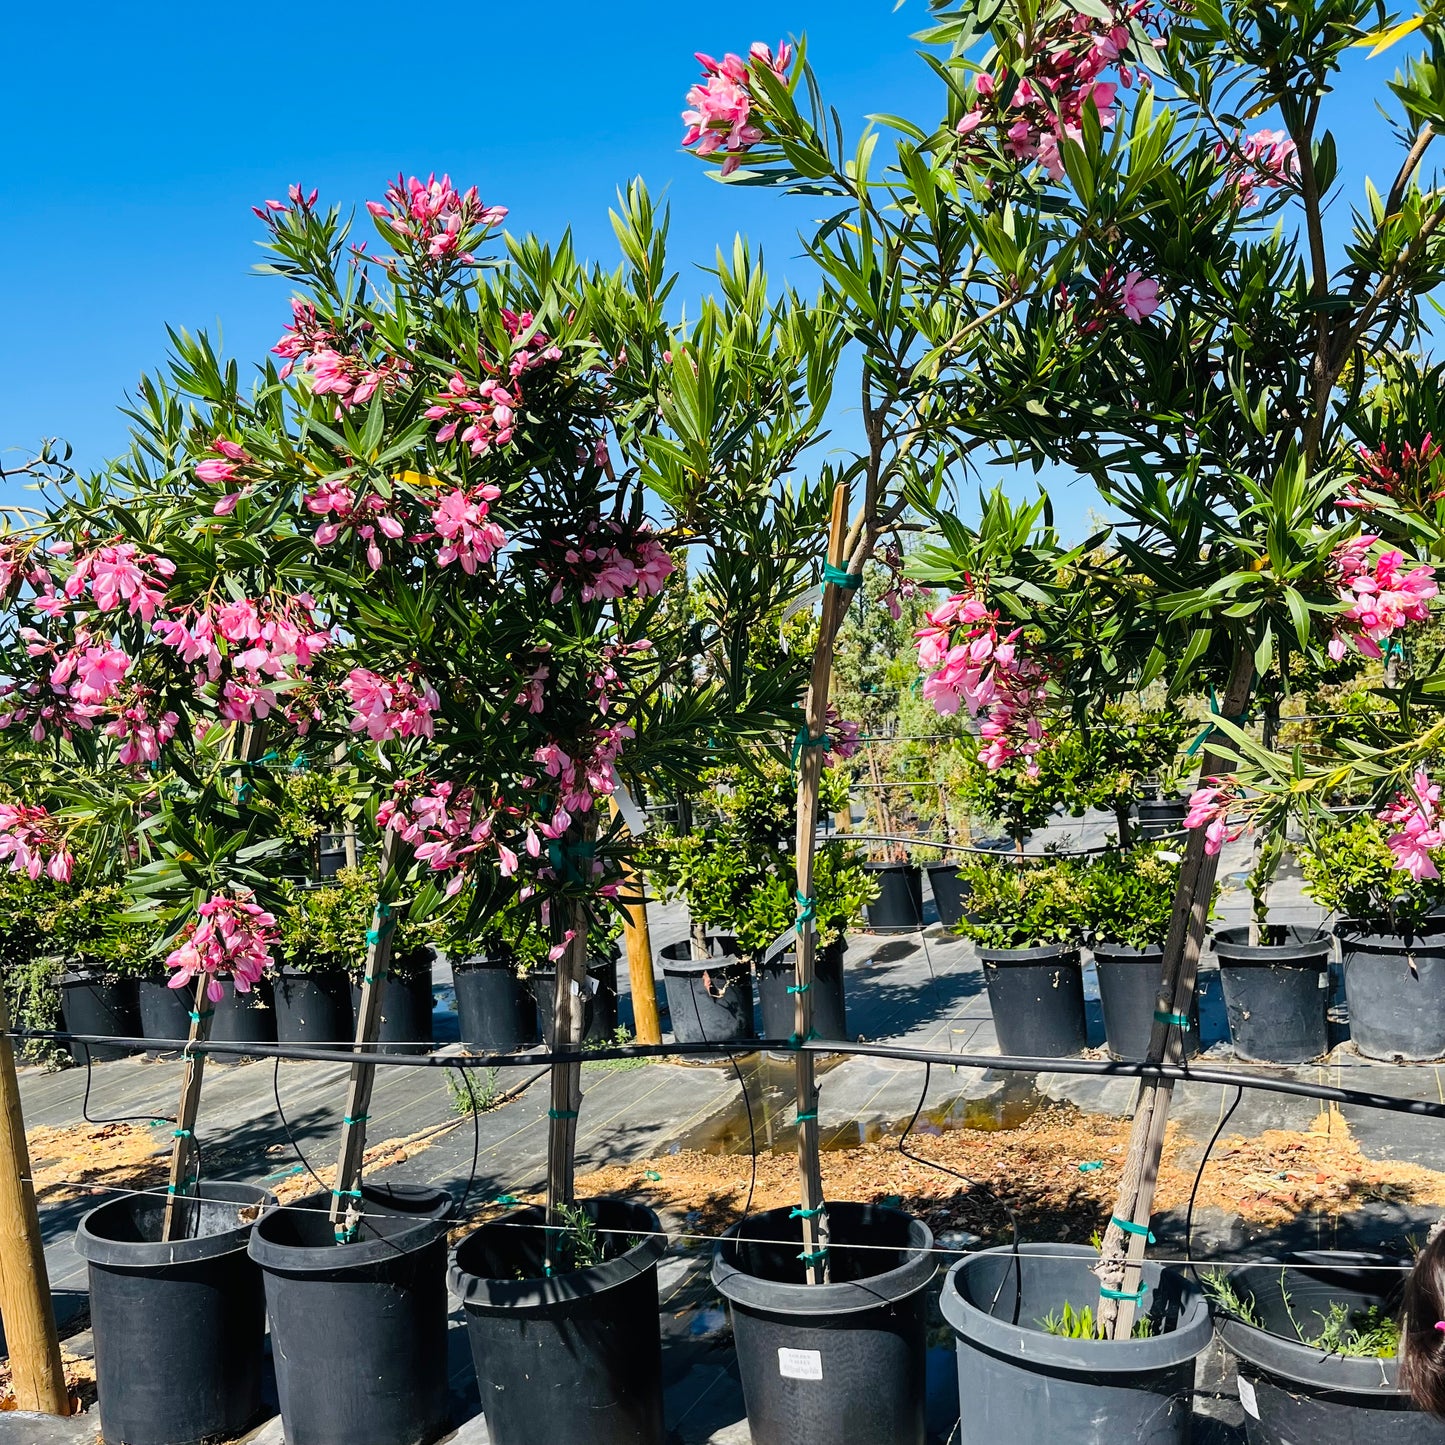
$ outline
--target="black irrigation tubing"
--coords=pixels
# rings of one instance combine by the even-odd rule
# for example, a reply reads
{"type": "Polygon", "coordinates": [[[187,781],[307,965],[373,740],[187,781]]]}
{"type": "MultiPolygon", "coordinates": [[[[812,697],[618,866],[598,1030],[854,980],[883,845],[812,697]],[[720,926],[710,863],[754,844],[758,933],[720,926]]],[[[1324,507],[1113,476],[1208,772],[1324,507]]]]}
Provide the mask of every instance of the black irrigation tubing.
{"type": "MultiPolygon", "coordinates": [[[[756,1039],[747,1041],[618,1046],[585,1050],[487,1055],[455,1054],[399,1055],[348,1048],[330,1049],[210,1041],[190,1045],[190,1052],[343,1064],[366,1063],[392,1067],[493,1068],[694,1056],[732,1057],[761,1051],[786,1052],[798,1048],[814,1053],[864,1056],[955,1068],[1129,1078],[1149,1078],[1240,1087],[1445,1120],[1445,1103],[1300,1081],[1262,1073],[1161,1063],[956,1053],[883,1043],[816,1039],[797,1044],[788,1039],[756,1039]]],[[[53,1031],[16,1029],[8,1032],[11,1039],[45,1039],[153,1048],[172,1044],[184,1050],[187,1041],[100,1036],[53,1031]]]]}
{"type": "MultiPolygon", "coordinates": [[[[1116,851],[1118,844],[1107,844],[1078,849],[1061,849],[1040,853],[1019,853],[1010,846],[995,848],[984,848],[908,836],[836,831],[826,835],[830,841],[852,841],[902,844],[913,848],[930,848],[946,851],[978,855],[996,859],[1044,862],[1116,851]]],[[[1149,842],[1161,842],[1184,837],[1183,829],[1156,835],[1149,842]]]]}

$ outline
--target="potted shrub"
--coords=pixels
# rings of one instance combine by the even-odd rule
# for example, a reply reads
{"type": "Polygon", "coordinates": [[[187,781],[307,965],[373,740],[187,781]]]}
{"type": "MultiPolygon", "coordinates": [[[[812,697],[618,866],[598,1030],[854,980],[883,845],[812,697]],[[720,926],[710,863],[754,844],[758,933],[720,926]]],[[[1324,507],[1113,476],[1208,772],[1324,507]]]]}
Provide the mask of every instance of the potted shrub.
{"type": "Polygon", "coordinates": [[[358,961],[354,945],[369,924],[365,920],[357,930],[358,895],[339,882],[286,884],[284,906],[278,917],[278,962],[273,973],[277,1038],[282,1044],[319,1045],[350,1043],[353,1025],[351,973],[358,961]]]}
{"type": "MultiPolygon", "coordinates": [[[[45,952],[59,958],[65,970],[58,979],[66,1030],[72,1033],[132,1038],[142,1035],[139,981],[154,969],[148,951],[154,936],[121,919],[128,900],[119,886],[104,884],[90,886],[63,884],[54,886],[36,917],[45,952]]],[[[184,1037],[188,1024],[187,1009],[182,999],[178,1019],[172,1006],[176,996],[161,983],[147,977],[150,1020],[159,1037],[184,1037]]],[[[76,1044],[70,1048],[77,1061],[126,1057],[134,1047],[76,1044]]]]}
{"type": "Polygon", "coordinates": [[[334,876],[347,864],[348,836],[355,854],[357,770],[350,762],[321,769],[310,766],[304,753],[279,775],[275,813],[277,834],[294,850],[292,860],[297,876],[317,882],[334,876]]]}
{"type": "MultiPolygon", "coordinates": [[[[618,973],[620,924],[615,918],[595,919],[588,928],[585,977],[582,995],[583,1013],[582,1043],[613,1043],[618,1032],[618,973]]],[[[554,1048],[554,1034],[557,968],[551,957],[545,957],[531,967],[528,977],[535,994],[543,1039],[548,1048],[554,1048]]]]}
{"type": "Polygon", "coordinates": [[[876,892],[875,898],[865,906],[867,928],[876,933],[897,933],[914,932],[922,928],[922,866],[909,858],[906,847],[890,845],[865,861],[864,867],[872,877],[876,892]]]}
{"type": "Polygon", "coordinates": [[[531,977],[532,970],[546,960],[550,945],[546,935],[520,906],[514,892],[505,894],[501,903],[473,903],[477,890],[471,888],[459,902],[459,906],[449,918],[440,943],[451,959],[462,1045],[484,1053],[507,1052],[536,1044],[540,1039],[538,1008],[531,977]]]}
{"type": "Polygon", "coordinates": [[[1169,796],[1179,754],[1192,726],[1179,709],[1144,708],[1110,701],[1085,720],[1087,727],[1060,740],[1055,746],[1075,755],[1068,768],[1076,783],[1078,798],[1087,805],[1114,813],[1119,847],[1128,847],[1134,840],[1133,812],[1137,808],[1139,833],[1146,842],[1181,828],[1186,809],[1183,801],[1169,796]]]}
{"type": "Polygon", "coordinates": [[[999,1048],[1003,1054],[1036,1057],[1059,1057],[1081,1053],[1088,1043],[1079,940],[1085,923],[1082,865],[1072,860],[1058,859],[1035,865],[1002,860],[975,863],[968,871],[971,911],[958,931],[974,942],[983,967],[999,1048]]]}
{"type": "Polygon", "coordinates": [[[1388,843],[1389,830],[1378,818],[1364,816],[1342,826],[1319,829],[1298,852],[1307,891],[1334,919],[1334,933],[1340,944],[1352,1042],[1366,1057],[1407,1060],[1437,1059],[1445,1053],[1445,885],[1432,865],[1416,874],[1401,868],[1388,843]]]}

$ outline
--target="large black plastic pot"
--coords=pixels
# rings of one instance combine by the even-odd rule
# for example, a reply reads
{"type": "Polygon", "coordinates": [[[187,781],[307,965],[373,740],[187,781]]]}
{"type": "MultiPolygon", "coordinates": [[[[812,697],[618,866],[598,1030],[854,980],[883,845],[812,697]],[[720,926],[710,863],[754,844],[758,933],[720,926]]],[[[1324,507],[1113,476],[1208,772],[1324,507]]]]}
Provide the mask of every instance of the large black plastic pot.
{"type": "Polygon", "coordinates": [[[257,1185],[204,1181],[201,1202],[186,1205],[189,1237],[161,1244],[165,1196],[131,1195],[105,1203],[82,1217],[74,1247],[88,1265],[89,1302],[104,1439],[112,1445],[191,1445],[239,1436],[259,1413],[266,1310],[261,1273],[246,1252],[256,1214],[276,1201],[257,1185]]]}
{"type": "MultiPolygon", "coordinates": [[[[839,939],[815,952],[811,992],[814,1031],[823,1039],[847,1040],[844,964],[846,941],[839,939]]],[[[795,1002],[788,990],[796,982],[796,962],[794,953],[787,952],[758,967],[757,974],[763,1036],[772,1039],[790,1038],[795,1029],[795,1002]]]]}
{"type": "MultiPolygon", "coordinates": [[[[618,1024],[618,995],[617,958],[615,954],[609,958],[589,957],[586,970],[592,986],[583,1003],[583,1043],[609,1042],[614,1039],[618,1024]]],[[[530,975],[534,990],[543,1039],[549,1049],[554,1048],[554,1018],[556,979],[555,965],[534,968],[530,975]]]]}
{"type": "Polygon", "coordinates": [[[1387,1315],[1397,1312],[1405,1271],[1375,1268],[1400,1263],[1383,1256],[1342,1251],[1311,1251],[1292,1256],[1277,1269],[1254,1267],[1237,1271],[1230,1278],[1235,1290],[1250,1302],[1261,1329],[1232,1317],[1221,1320],[1220,1337],[1239,1360],[1239,1391],[1250,1445],[1438,1445],[1445,1440],[1445,1423],[1416,1411],[1399,1386],[1396,1359],[1342,1357],[1303,1342],[1321,1331],[1331,1304],[1339,1302],[1352,1312],[1375,1306],[1387,1315]]]}
{"type": "Polygon", "coordinates": [[[491,1445],[664,1445],[657,1265],[666,1247],[657,1215],[643,1205],[619,1199],[598,1198],[579,1206],[597,1223],[608,1258],[598,1264],[545,1278],[545,1216],[536,1208],[520,1209],[469,1234],[457,1247],[448,1279],[453,1293],[462,1301],[491,1445]]]}
{"type": "Polygon", "coordinates": [[[1081,963],[1078,947],[1067,944],[1054,944],[1032,948],[976,950],[982,963],[999,1049],[1002,1054],[1035,1057],[1062,1057],[1081,1053],[1087,1045],[1087,1028],[1081,963]]]}
{"type": "Polygon", "coordinates": [[[474,954],[452,968],[462,1045],[486,1053],[510,1052],[539,1042],[538,1011],[529,976],[519,976],[513,955],[500,951],[495,954],[474,954]]]}
{"type": "Polygon", "coordinates": [[[171,1052],[179,1052],[189,1034],[191,1008],[194,996],[194,986],[171,989],[165,979],[140,979],[135,982],[142,1037],[158,1042],[171,1041],[171,1052]]]}
{"type": "Polygon", "coordinates": [[[969,890],[961,875],[961,866],[955,863],[945,862],[931,865],[927,869],[931,888],[937,909],[940,923],[946,926],[954,926],[962,921],[969,890]]]}
{"type": "Polygon", "coordinates": [[[709,938],[709,957],[695,960],[691,955],[692,944],[687,941],[666,946],[660,951],[672,1034],[678,1043],[739,1041],[754,1038],[752,975],[748,962],[739,957],[735,938],[709,938]]]}
{"type": "MultiPolygon", "coordinates": [[[[210,1036],[217,1041],[253,1043],[275,1043],[277,1039],[276,1016],[271,981],[264,977],[247,992],[238,992],[231,980],[222,980],[223,997],[213,1005],[214,1011],[210,1036]]],[[[214,1061],[225,1062],[230,1056],[218,1054],[214,1061]]]]}
{"type": "MultiPolygon", "coordinates": [[[[1026,1244],[979,1251],[950,1268],[940,1299],[942,1314],[956,1332],[962,1445],[1116,1445],[1185,1445],[1189,1441],[1196,1357],[1209,1345],[1212,1329],[1207,1300],[1196,1283],[1152,1261],[1142,1266],[1151,1336],[1123,1341],[1069,1338],[1045,1333],[1040,1322],[1068,1305],[1096,1307],[1100,1284],[1084,1251],[1069,1244],[1026,1244]]],[[[1315,1445],[1302,1436],[1297,1445],[1315,1445]]]]}
{"type": "Polygon", "coordinates": [[[1390,1060],[1423,1061],[1445,1057],[1445,930],[1408,937],[1374,933],[1347,923],[1335,928],[1340,941],[1352,1043],[1367,1057],[1390,1060]]]}
{"type": "Polygon", "coordinates": [[[1169,834],[1182,831],[1184,819],[1187,814],[1187,803],[1181,800],[1159,799],[1144,799],[1137,802],[1139,833],[1143,840],[1155,840],[1169,834]]]}
{"type": "Polygon", "coordinates": [[[1253,1062],[1298,1063],[1317,1059],[1329,1050],[1327,1012],[1331,936],[1324,931],[1270,924],[1261,930],[1262,943],[1250,945],[1248,926],[1219,930],[1214,937],[1229,1027],[1236,1057],[1253,1062]]]}
{"type": "MultiPolygon", "coordinates": [[[[449,1220],[455,1211],[456,1202],[448,1191],[436,1185],[382,1181],[364,1181],[361,1186],[361,1213],[366,1214],[384,1214],[439,1221],[449,1220]]],[[[329,1211],[332,1201],[330,1191],[318,1191],[292,1201],[288,1208],[329,1211]]]]}
{"type": "Polygon", "coordinates": [[[430,1214],[394,1213],[368,1208],[359,1219],[356,1241],[338,1247],[327,1213],[319,1208],[280,1208],[265,1216],[251,1235],[250,1252],[263,1271],[280,1408],[287,1445],[430,1445],[448,1428],[446,1261],[446,1224],[430,1214]]]}
{"type": "Polygon", "coordinates": [[[802,1223],[785,1207],[750,1216],[727,1232],[714,1255],[713,1283],[729,1304],[752,1445],[923,1445],[925,1438],[925,1375],[928,1287],[935,1273],[931,1231],[920,1221],[894,1208],[850,1203],[828,1205],[831,1283],[809,1286],[799,1256],[803,1248],[802,1223]]]}
{"type": "MultiPolygon", "coordinates": [[[[141,1028],[135,979],[110,979],[100,972],[80,968],[61,976],[59,981],[64,1027],[68,1033],[111,1037],[140,1037],[141,1028]]],[[[114,1045],[73,1043],[68,1046],[76,1062],[111,1060],[126,1057],[137,1050],[133,1047],[114,1045]]]]}
{"type": "MultiPolygon", "coordinates": [[[[1097,942],[1092,951],[1097,973],[1108,1051],[1113,1059],[1141,1060],[1146,1057],[1156,1010],[1163,963],[1163,947],[1155,946],[1139,949],[1110,942],[1097,942]]],[[[1189,1028],[1182,1033],[1186,1053],[1196,1052],[1199,1046],[1199,1004],[1197,989],[1191,1002],[1189,1028]]]]}
{"type": "MultiPolygon", "coordinates": [[[[383,987],[381,1002],[381,1021],[376,1046],[381,1053],[427,1053],[434,1045],[433,1013],[434,1003],[430,970],[420,972],[408,972],[389,975],[383,987]]],[[[360,1015],[361,987],[353,982],[351,989],[351,1002],[355,1017],[360,1015]]]]}
{"type": "Polygon", "coordinates": [[[922,880],[920,867],[913,863],[894,861],[868,861],[864,866],[879,886],[878,898],[864,906],[868,927],[873,931],[883,933],[918,931],[922,926],[922,880]]]}
{"type": "Polygon", "coordinates": [[[277,1035],[279,1043],[310,1046],[353,1042],[354,1024],[350,980],[343,971],[298,972],[282,965],[273,984],[277,1035]]]}

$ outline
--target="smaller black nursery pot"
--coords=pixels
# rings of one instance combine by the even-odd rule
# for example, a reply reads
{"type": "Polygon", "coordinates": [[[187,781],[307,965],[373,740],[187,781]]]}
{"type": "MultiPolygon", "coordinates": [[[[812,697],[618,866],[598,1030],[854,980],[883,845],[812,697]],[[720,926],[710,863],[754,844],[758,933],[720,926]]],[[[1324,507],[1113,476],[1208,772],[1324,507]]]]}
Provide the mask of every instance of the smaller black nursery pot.
{"type": "MultiPolygon", "coordinates": [[[[847,941],[839,939],[815,951],[811,994],[814,1032],[822,1039],[847,1040],[844,968],[847,941]]],[[[764,1038],[787,1039],[794,1033],[796,1019],[795,996],[788,991],[796,985],[796,956],[787,951],[757,968],[759,1000],[764,1038]]]]}
{"type": "Polygon", "coordinates": [[[879,897],[865,906],[868,928],[874,932],[889,933],[918,931],[922,926],[922,889],[921,870],[918,865],[900,861],[869,861],[864,866],[879,887],[879,897]]]}
{"type": "Polygon", "coordinates": [[[539,1043],[538,1011],[529,976],[519,975],[513,954],[500,951],[494,954],[474,954],[453,967],[460,1037],[464,1046],[485,1053],[510,1052],[539,1043]]]}
{"type": "Polygon", "coordinates": [[[1229,1027],[1236,1057],[1252,1062],[1299,1063],[1321,1058],[1329,1049],[1327,1010],[1332,937],[1324,931],[1269,924],[1261,929],[1261,943],[1250,945],[1248,926],[1221,929],[1215,933],[1213,947],[1218,960],[1229,1027]]]}
{"type": "Polygon", "coordinates": [[[274,982],[274,993],[277,1035],[281,1044],[304,1046],[321,1046],[353,1043],[354,1027],[350,980],[344,971],[301,972],[282,965],[274,982]]]}
{"type": "Polygon", "coordinates": [[[276,1200],[257,1185],[205,1181],[200,1187],[201,1201],[182,1205],[188,1237],[161,1243],[165,1196],[132,1195],[103,1204],[82,1217],[75,1249],[87,1261],[99,1400],[105,1440],[116,1445],[190,1445],[238,1436],[260,1412],[265,1310],[261,1273],[246,1252],[255,1219],[276,1200]]]}
{"type": "Polygon", "coordinates": [[[968,897],[971,891],[963,876],[962,868],[956,863],[943,862],[928,866],[927,871],[941,925],[952,927],[962,922],[968,897]]]}
{"type": "Polygon", "coordinates": [[[1344,980],[1349,1009],[1351,1040],[1362,1055],[1383,1060],[1422,1061],[1445,1057],[1445,929],[1408,936],[1373,932],[1365,925],[1343,922],[1334,929],[1341,946],[1344,980]]]}
{"type": "Polygon", "coordinates": [[[690,941],[667,945],[660,952],[673,1039],[680,1043],[740,1041],[755,1037],[753,1018],[753,992],[751,970],[747,961],[741,958],[735,937],[710,937],[708,957],[694,960],[690,941]]]}
{"type": "Polygon", "coordinates": [[[1445,1440],[1445,1423],[1418,1412],[1400,1388],[1396,1358],[1340,1356],[1308,1343],[1324,1328],[1332,1305],[1342,1305],[1351,1315],[1374,1307],[1383,1316],[1397,1315],[1406,1266],[1385,1256],[1352,1251],[1304,1251],[1273,1267],[1256,1266],[1232,1272],[1229,1284],[1249,1306],[1259,1328],[1234,1317],[1221,1317],[1220,1336],[1239,1361],[1238,1393],[1243,1406],[1250,1445],[1438,1445],[1445,1440]]]}
{"type": "MultiPolygon", "coordinates": [[[[117,1038],[133,1038],[142,1036],[135,980],[109,978],[99,971],[80,967],[61,976],[59,982],[65,1031],[73,1034],[117,1038]]],[[[76,1062],[112,1060],[127,1057],[137,1050],[133,1046],[72,1043],[67,1046],[76,1062]]]]}
{"type": "Polygon", "coordinates": [[[940,1297],[941,1312],[956,1333],[961,1419],[961,1445],[1106,1445],[1185,1445],[1189,1439],[1196,1357],[1208,1346],[1212,1331],[1208,1304],[1200,1288],[1182,1275],[1151,1261],[1142,1266],[1147,1291],[1139,1311],[1150,1319],[1151,1336],[1123,1341],[1072,1338],[1045,1333],[1041,1321],[1070,1304],[1076,1309],[1097,1306],[1099,1282],[1092,1269],[1095,1259],[1075,1244],[1026,1244],[980,1251],[951,1267],[940,1297]]]}
{"type": "Polygon", "coordinates": [[[446,1225],[432,1210],[397,1213],[366,1207],[352,1242],[338,1246],[325,1204],[283,1207],[265,1216],[251,1236],[250,1253],[263,1272],[282,1421],[287,1445],[430,1445],[448,1428],[450,1415],[447,1380],[446,1225]]]}
{"type": "Polygon", "coordinates": [[[459,1243],[449,1275],[450,1290],[462,1301],[491,1445],[663,1445],[662,1373],[657,1268],[666,1246],[657,1215],[640,1203],[601,1197],[579,1205],[597,1226],[605,1257],[601,1263],[545,1278],[546,1232],[543,1212],[530,1206],[483,1225],[459,1243]]]}
{"type": "Polygon", "coordinates": [[[1079,948],[1071,944],[1052,944],[1032,948],[976,949],[983,968],[1000,1053],[1007,1055],[1048,1058],[1078,1055],[1087,1047],[1087,1024],[1079,948]]]}
{"type": "Polygon", "coordinates": [[[1169,799],[1144,799],[1137,803],[1139,832],[1143,840],[1152,841],[1182,831],[1188,808],[1186,801],[1169,799]]]}
{"type": "Polygon", "coordinates": [[[169,1050],[161,1047],[150,1049],[147,1054],[156,1055],[166,1052],[179,1053],[189,1035],[191,1008],[194,996],[194,986],[171,989],[166,978],[137,980],[136,989],[142,1036],[158,1045],[170,1044],[169,1050]]]}
{"type": "MultiPolygon", "coordinates": [[[[409,1054],[429,1052],[435,1044],[433,1022],[434,1001],[430,967],[418,972],[389,973],[382,990],[380,1029],[374,1046],[382,1053],[409,1054]]],[[[352,982],[351,999],[354,1017],[360,1017],[361,985],[352,982]]]]}
{"type": "MultiPolygon", "coordinates": [[[[608,957],[589,956],[586,971],[590,990],[583,1000],[583,1043],[610,1043],[614,1039],[618,1024],[618,960],[615,953],[608,957]]],[[[533,968],[529,976],[534,990],[543,1040],[548,1049],[554,1049],[556,970],[555,964],[533,968]]]]}
{"type": "MultiPolygon", "coordinates": [[[[276,1018],[271,981],[263,977],[246,992],[237,991],[232,979],[221,980],[222,998],[215,1002],[211,1028],[211,1039],[224,1042],[273,1044],[277,1041],[276,1018]]],[[[238,1056],[219,1054],[214,1056],[213,1062],[225,1062],[238,1056]]]]}
{"type": "Polygon", "coordinates": [[[808,1285],[800,1255],[803,1248],[802,1221],[784,1207],[749,1216],[727,1232],[714,1255],[712,1281],[729,1304],[751,1440],[760,1445],[923,1445],[925,1438],[927,1288],[936,1273],[931,1230],[919,1220],[892,1208],[854,1203],[828,1204],[830,1283],[808,1285]]]}
{"type": "MultiPolygon", "coordinates": [[[[1108,1051],[1113,1059],[1142,1060],[1147,1056],[1161,981],[1164,951],[1160,946],[1137,948],[1100,940],[1092,949],[1098,980],[1108,1051]]],[[[1181,1034],[1186,1055],[1199,1049],[1199,1002],[1196,988],[1189,1013],[1189,1026],[1181,1034]]]]}

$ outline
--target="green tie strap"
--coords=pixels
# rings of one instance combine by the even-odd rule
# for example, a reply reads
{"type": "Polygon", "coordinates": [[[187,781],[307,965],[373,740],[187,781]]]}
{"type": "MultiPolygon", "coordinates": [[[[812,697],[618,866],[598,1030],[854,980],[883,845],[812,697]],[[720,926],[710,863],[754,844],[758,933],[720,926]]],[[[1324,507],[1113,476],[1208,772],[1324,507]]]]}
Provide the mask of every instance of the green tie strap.
{"type": "Polygon", "coordinates": [[[1144,1237],[1150,1245],[1158,1243],[1156,1239],[1148,1225],[1141,1225],[1129,1220],[1122,1219],[1113,1215],[1111,1223],[1127,1234],[1144,1237]]]}
{"type": "Polygon", "coordinates": [[[807,1266],[812,1266],[826,1259],[829,1253],[828,1247],[823,1247],[815,1251],[804,1251],[798,1254],[797,1258],[807,1266]]]}
{"type": "Polygon", "coordinates": [[[826,748],[830,746],[830,741],[826,733],[814,736],[809,733],[806,724],[800,726],[795,737],[792,753],[792,765],[796,769],[799,764],[803,750],[807,748],[821,747],[826,748]]]}
{"type": "Polygon", "coordinates": [[[862,580],[861,574],[853,574],[846,568],[840,568],[825,562],[823,570],[824,582],[832,584],[844,590],[856,590],[861,586],[862,580]]]}
{"type": "Polygon", "coordinates": [[[1177,1026],[1184,1031],[1189,1031],[1192,1027],[1191,1019],[1186,1015],[1176,1012],[1165,1012],[1155,1010],[1153,1017],[1156,1022],[1177,1026]]]}
{"type": "Polygon", "coordinates": [[[574,1110],[558,1110],[549,1108],[548,1113],[549,1119],[557,1120],[574,1119],[578,1118],[578,1112],[574,1110]]]}
{"type": "Polygon", "coordinates": [[[795,1207],[790,1210],[789,1218],[814,1218],[822,1215],[825,1211],[823,1206],[811,1209],[799,1207],[795,1207]]]}
{"type": "Polygon", "coordinates": [[[1103,1287],[1098,1290],[1101,1297],[1120,1301],[1130,1301],[1136,1303],[1141,1303],[1148,1289],[1147,1283],[1142,1283],[1137,1291],[1119,1291],[1103,1287]]]}

